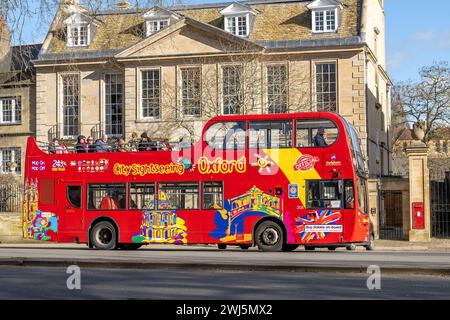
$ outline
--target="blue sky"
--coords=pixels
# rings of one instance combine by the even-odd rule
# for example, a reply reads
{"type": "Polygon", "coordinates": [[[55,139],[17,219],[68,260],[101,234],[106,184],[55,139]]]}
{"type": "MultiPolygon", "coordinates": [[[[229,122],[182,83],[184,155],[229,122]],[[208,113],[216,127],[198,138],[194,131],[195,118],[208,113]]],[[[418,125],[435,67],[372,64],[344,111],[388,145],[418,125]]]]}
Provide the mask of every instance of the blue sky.
{"type": "Polygon", "coordinates": [[[416,79],[418,76],[418,69],[422,66],[430,65],[434,62],[443,61],[450,61],[450,0],[436,0],[428,2],[419,0],[385,0],[386,21],[387,53],[388,72],[393,81],[403,81],[409,79],[416,79]]]}
{"type": "MultiPolygon", "coordinates": [[[[386,21],[387,53],[388,72],[394,82],[417,78],[419,68],[440,61],[450,61],[450,0],[435,0],[429,3],[419,0],[385,0],[386,21]]],[[[40,19],[38,14],[35,18],[25,25],[22,37],[23,43],[37,43],[42,42],[48,29],[49,19],[40,19]]],[[[186,3],[202,3],[218,1],[190,0],[186,3]]]]}

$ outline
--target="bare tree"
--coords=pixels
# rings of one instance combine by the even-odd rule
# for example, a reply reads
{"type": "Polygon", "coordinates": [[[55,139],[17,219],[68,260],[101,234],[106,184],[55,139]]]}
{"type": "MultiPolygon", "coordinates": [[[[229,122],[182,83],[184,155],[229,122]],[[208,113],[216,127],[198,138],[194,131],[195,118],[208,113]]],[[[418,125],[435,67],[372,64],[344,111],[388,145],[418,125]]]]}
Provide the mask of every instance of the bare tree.
{"type": "Polygon", "coordinates": [[[438,127],[445,126],[450,124],[450,67],[448,62],[440,62],[431,66],[425,67],[420,70],[420,81],[416,82],[411,81],[398,84],[395,89],[401,101],[402,107],[397,114],[398,119],[402,118],[406,121],[422,124],[425,132],[424,142],[428,142],[432,131],[438,127]]]}

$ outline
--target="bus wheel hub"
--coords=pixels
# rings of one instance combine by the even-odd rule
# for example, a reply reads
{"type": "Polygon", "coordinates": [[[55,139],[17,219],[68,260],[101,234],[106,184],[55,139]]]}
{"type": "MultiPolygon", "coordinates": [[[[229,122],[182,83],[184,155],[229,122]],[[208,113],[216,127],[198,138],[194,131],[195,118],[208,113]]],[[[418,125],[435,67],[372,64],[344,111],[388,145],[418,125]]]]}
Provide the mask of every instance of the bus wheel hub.
{"type": "Polygon", "coordinates": [[[279,236],[277,231],[273,228],[268,228],[263,232],[262,236],[264,243],[266,243],[268,245],[273,245],[277,243],[278,241],[279,236]]]}

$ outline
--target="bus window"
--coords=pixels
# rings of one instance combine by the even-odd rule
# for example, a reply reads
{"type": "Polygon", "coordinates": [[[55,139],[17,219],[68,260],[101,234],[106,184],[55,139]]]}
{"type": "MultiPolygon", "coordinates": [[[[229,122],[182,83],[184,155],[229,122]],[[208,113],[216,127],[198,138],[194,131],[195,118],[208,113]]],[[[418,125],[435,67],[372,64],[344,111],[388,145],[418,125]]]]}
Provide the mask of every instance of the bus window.
{"type": "Polygon", "coordinates": [[[313,119],[311,120],[297,120],[296,129],[297,134],[296,137],[296,143],[297,147],[325,147],[333,144],[337,140],[338,134],[338,129],[336,125],[332,121],[324,119],[313,119]],[[318,135],[319,128],[324,133],[318,135]]]}
{"type": "Polygon", "coordinates": [[[355,201],[354,190],[353,181],[351,180],[345,180],[344,183],[344,189],[345,209],[354,209],[355,207],[355,201]]]}
{"type": "Polygon", "coordinates": [[[185,182],[183,183],[160,183],[158,187],[159,188],[158,199],[158,209],[199,209],[199,184],[194,182],[185,182]]]}
{"type": "Polygon", "coordinates": [[[138,209],[155,210],[155,185],[150,183],[130,183],[129,202],[129,209],[135,210],[138,209]]]}
{"type": "Polygon", "coordinates": [[[205,134],[205,139],[208,145],[214,149],[218,150],[231,149],[245,149],[246,127],[245,122],[222,122],[214,124],[208,128],[205,134]]]}
{"type": "Polygon", "coordinates": [[[249,127],[249,148],[258,149],[271,148],[275,149],[280,148],[288,148],[292,147],[292,121],[251,121],[249,127]]]}
{"type": "Polygon", "coordinates": [[[204,182],[203,185],[203,209],[219,209],[223,208],[223,182],[204,182]]]}
{"type": "Polygon", "coordinates": [[[356,180],[357,184],[358,197],[358,201],[359,209],[361,213],[368,214],[367,207],[367,198],[366,185],[366,181],[363,179],[357,176],[356,180]]]}
{"type": "Polygon", "coordinates": [[[331,181],[319,180],[312,180],[307,182],[307,208],[309,209],[316,208],[320,209],[325,208],[341,208],[341,194],[340,181],[336,180],[331,181]]]}
{"type": "Polygon", "coordinates": [[[126,209],[126,184],[88,184],[88,210],[122,210],[126,209]]]}
{"type": "Polygon", "coordinates": [[[71,205],[75,208],[81,208],[81,194],[82,190],[81,186],[67,186],[67,199],[70,204],[71,205]]]}

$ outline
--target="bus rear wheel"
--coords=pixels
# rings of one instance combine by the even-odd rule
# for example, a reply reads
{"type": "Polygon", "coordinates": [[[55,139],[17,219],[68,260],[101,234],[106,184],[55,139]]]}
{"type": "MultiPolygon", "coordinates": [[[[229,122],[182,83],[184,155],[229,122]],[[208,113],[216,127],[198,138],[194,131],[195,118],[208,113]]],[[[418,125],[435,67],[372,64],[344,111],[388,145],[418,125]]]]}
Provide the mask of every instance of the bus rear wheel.
{"type": "Polygon", "coordinates": [[[284,234],[282,229],[280,225],[272,221],[263,221],[258,227],[255,234],[256,235],[255,240],[256,244],[260,250],[265,251],[279,251],[283,249],[284,243],[284,234]]]}
{"type": "Polygon", "coordinates": [[[96,249],[103,250],[112,250],[116,248],[117,244],[117,233],[115,228],[110,222],[106,221],[102,221],[94,225],[90,233],[90,239],[92,244],[96,249]]]}

